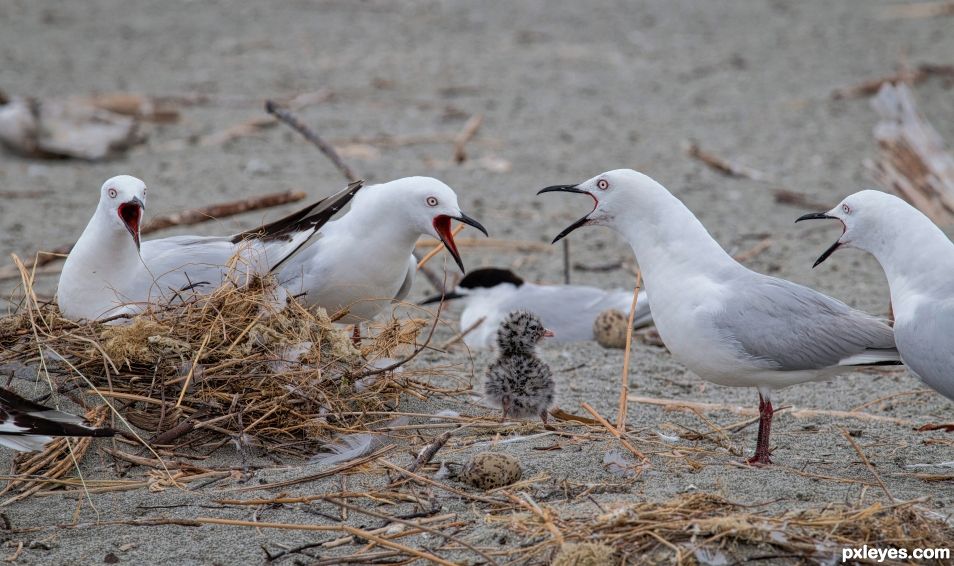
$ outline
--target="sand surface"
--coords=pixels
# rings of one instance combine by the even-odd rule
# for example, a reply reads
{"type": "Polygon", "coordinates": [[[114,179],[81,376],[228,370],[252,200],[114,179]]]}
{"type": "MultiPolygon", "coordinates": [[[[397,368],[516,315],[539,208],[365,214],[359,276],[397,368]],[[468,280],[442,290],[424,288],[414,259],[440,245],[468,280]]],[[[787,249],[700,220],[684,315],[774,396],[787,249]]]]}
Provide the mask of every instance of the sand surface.
{"type": "MultiPolygon", "coordinates": [[[[686,1],[617,2],[297,1],[275,3],[93,0],[71,3],[13,0],[0,3],[0,85],[10,93],[43,97],[124,90],[153,94],[209,95],[211,102],[186,108],[178,124],[147,127],[150,141],[121,158],[104,163],[41,162],[0,154],[0,190],[45,192],[39,197],[0,201],[0,252],[25,254],[73,241],[87,223],[103,180],[121,172],[143,177],[150,187],[149,215],[289,188],[324,196],[343,185],[330,163],[292,132],[280,125],[224,145],[194,146],[182,143],[261,116],[262,99],[326,90],[331,98],[301,111],[301,116],[339,146],[348,162],[370,182],[417,174],[439,177],[457,190],[464,210],[484,223],[495,238],[545,243],[589,208],[586,199],[534,193],[543,186],[581,181],[609,168],[632,167],[652,175],[685,201],[727,250],[742,252],[769,235],[773,244],[749,263],[752,268],[807,284],[878,315],[887,314],[888,296],[884,277],[873,259],[851,250],[813,271],[811,261],[838,235],[836,226],[792,224],[807,209],[775,204],[771,188],[785,186],[829,205],[868,184],[863,162],[875,154],[871,131],[877,118],[865,99],[831,100],[833,89],[892,72],[899,60],[950,64],[954,51],[953,19],[887,20],[878,18],[878,2],[686,1]],[[352,143],[355,138],[455,134],[474,113],[485,117],[465,164],[456,166],[448,142],[392,146],[352,143]],[[688,140],[770,175],[773,183],[727,178],[686,156],[682,146],[688,140]]],[[[564,498],[561,483],[621,482],[619,492],[592,495],[604,507],[618,501],[659,500],[698,489],[736,501],[792,507],[885,499],[880,489],[854,482],[812,479],[791,470],[871,483],[874,479],[840,430],[850,429],[896,499],[928,498],[926,505],[948,513],[954,506],[954,483],[927,483],[911,476],[905,465],[954,460],[950,433],[914,433],[913,426],[952,419],[952,404],[922,387],[902,370],[849,374],[830,383],[795,386],[777,395],[778,404],[824,410],[847,410],[873,402],[863,410],[909,424],[780,413],[773,430],[777,467],[750,470],[733,465],[754,446],[754,426],[719,438],[675,443],[710,449],[699,470],[660,456],[639,480],[620,479],[603,470],[602,457],[616,442],[594,431],[597,441],[561,442],[561,451],[532,450],[556,442],[552,436],[499,448],[522,458],[525,477],[546,474],[529,491],[563,513],[598,513],[591,501],[564,498]]],[[[258,563],[282,548],[334,538],[335,534],[228,527],[98,527],[5,535],[9,555],[23,542],[18,564],[91,564],[113,555],[122,563],[215,564],[258,563]]],[[[340,488],[337,479],[264,492],[228,493],[249,483],[229,478],[194,491],[137,491],[95,495],[79,509],[79,521],[201,516],[320,525],[339,510],[327,504],[246,507],[217,505],[220,498],[319,493],[340,488]]],[[[615,414],[622,354],[590,343],[542,349],[558,380],[560,407],[575,413],[584,400],[608,417],[615,414]]],[[[635,396],[755,407],[755,391],[704,384],[658,347],[639,344],[630,363],[635,396]]],[[[530,279],[557,283],[563,274],[559,247],[530,253],[509,249],[463,249],[467,266],[509,265],[530,279]]],[[[72,522],[77,499],[56,496],[24,501],[2,510],[16,529],[72,522]]],[[[607,229],[590,228],[573,234],[573,261],[592,265],[632,258],[628,246],[607,229]]],[[[699,416],[643,404],[630,405],[629,425],[670,435],[710,430],[699,416]]],[[[954,141],[954,98],[949,84],[935,78],[915,88],[920,107],[948,141],[954,141]]],[[[491,548],[514,545],[505,522],[488,521],[479,507],[447,497],[441,509],[482,525],[461,535],[472,543],[491,548]]],[[[477,386],[490,355],[424,355],[417,363],[453,364],[477,386]]],[[[293,460],[283,469],[257,454],[252,484],[293,478],[315,471],[293,460]]],[[[629,288],[634,282],[630,270],[573,272],[573,282],[629,288]]],[[[229,233],[279,215],[276,209],[203,225],[193,232],[229,233]]],[[[483,411],[462,399],[408,404],[425,413],[448,407],[472,415],[483,411]]],[[[108,457],[90,453],[85,470],[90,477],[114,477],[108,457]]],[[[239,466],[238,454],[225,447],[203,465],[239,466]]],[[[462,463],[474,449],[452,443],[441,458],[462,463]]],[[[722,409],[703,413],[720,427],[744,418],[722,409]]],[[[378,520],[351,514],[354,525],[378,526],[378,520]]],[[[387,479],[354,476],[350,488],[387,479]]],[[[56,277],[46,277],[37,289],[52,294],[56,277]]],[[[412,298],[432,292],[419,277],[412,298]]],[[[304,553],[282,558],[282,563],[312,561],[304,553]]],[[[406,541],[427,547],[437,540],[417,536],[406,541]]],[[[411,458],[400,449],[389,458],[406,464],[411,458]]],[[[0,288],[8,296],[15,282],[3,281],[0,288]]]]}

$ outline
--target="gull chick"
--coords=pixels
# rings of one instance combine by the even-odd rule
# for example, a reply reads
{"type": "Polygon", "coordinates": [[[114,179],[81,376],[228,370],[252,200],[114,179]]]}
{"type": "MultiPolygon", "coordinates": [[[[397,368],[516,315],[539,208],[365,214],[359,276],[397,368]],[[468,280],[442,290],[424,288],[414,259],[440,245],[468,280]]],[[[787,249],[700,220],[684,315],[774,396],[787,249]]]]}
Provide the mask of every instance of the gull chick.
{"type": "Polygon", "coordinates": [[[229,236],[178,236],[140,242],[140,229],[146,204],[146,185],[141,179],[127,175],[110,178],[102,185],[97,209],[67,258],[58,284],[57,303],[66,318],[92,320],[139,312],[148,303],[168,303],[186,290],[217,287],[228,278],[238,283],[251,275],[264,275],[276,269],[306,246],[320,227],[348,202],[361,187],[360,181],[338,193],[260,228],[229,236]]]}
{"type": "Polygon", "coordinates": [[[365,188],[354,200],[348,213],[324,227],[313,245],[290,261],[280,270],[279,279],[289,292],[308,304],[324,307],[330,314],[347,308],[348,314],[338,322],[356,325],[371,319],[393,302],[402,300],[411,288],[417,268],[417,261],[413,254],[415,244],[421,235],[428,235],[441,240],[463,273],[464,267],[451,232],[452,219],[470,225],[487,234],[482,225],[462,212],[455,192],[439,180],[427,177],[409,177],[365,188]]]}
{"type": "Polygon", "coordinates": [[[819,265],[840,247],[854,247],[871,253],[882,266],[888,281],[895,320],[894,331],[898,349],[906,367],[929,386],[949,399],[954,400],[954,351],[949,344],[954,330],[954,244],[927,216],[898,197],[875,190],[864,190],[849,196],[828,212],[807,214],[796,220],[823,219],[839,220],[844,228],[841,237],[820,256],[813,266],[819,265]]]}
{"type": "MultiPolygon", "coordinates": [[[[505,317],[514,310],[528,310],[538,315],[546,327],[554,332],[556,342],[572,342],[594,340],[593,328],[596,317],[605,310],[613,309],[629,313],[634,292],[620,289],[606,290],[590,286],[553,284],[547,285],[528,282],[510,270],[498,268],[480,268],[468,272],[453,291],[444,296],[444,300],[459,299],[465,304],[459,320],[461,331],[474,328],[463,337],[464,344],[473,349],[492,348],[495,344],[497,330],[505,317]]],[[[634,319],[634,329],[652,324],[652,316],[644,293],[640,292],[634,319]]],[[[425,299],[421,305],[441,301],[442,294],[425,299]]]]}
{"type": "Polygon", "coordinates": [[[773,414],[772,395],[775,390],[798,383],[827,379],[853,366],[899,362],[892,329],[882,321],[811,289],[785,280],[753,272],[735,261],[711,236],[690,210],[663,186],[640,172],[624,169],[604,173],[577,185],[562,185],[545,188],[539,193],[556,191],[585,194],[593,199],[595,209],[557,235],[555,242],[581,226],[594,224],[610,227],[626,237],[640,265],[653,318],[661,338],[673,355],[698,376],[720,385],[758,388],[760,417],[756,451],[749,464],[771,464],[769,441],[773,414]]]}
{"type": "Polygon", "coordinates": [[[553,401],[555,385],[549,366],[536,356],[535,348],[543,338],[553,336],[552,332],[544,327],[539,317],[528,311],[516,311],[509,314],[502,322],[497,334],[499,358],[488,367],[485,385],[485,399],[494,406],[502,409],[502,420],[509,416],[520,418],[538,415],[547,425],[547,412],[553,401]]]}
{"type": "Polygon", "coordinates": [[[97,428],[90,426],[80,417],[44,406],[25,399],[7,389],[0,389],[0,445],[19,451],[39,451],[55,437],[63,436],[74,437],[114,437],[115,431],[109,428],[97,428]]]}

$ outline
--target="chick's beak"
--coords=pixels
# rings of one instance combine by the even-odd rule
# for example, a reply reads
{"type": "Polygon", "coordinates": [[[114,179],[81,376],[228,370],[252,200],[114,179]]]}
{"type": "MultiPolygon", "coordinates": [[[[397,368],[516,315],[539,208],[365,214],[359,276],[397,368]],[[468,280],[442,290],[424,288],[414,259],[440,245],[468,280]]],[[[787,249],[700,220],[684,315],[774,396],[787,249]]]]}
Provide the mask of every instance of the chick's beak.
{"type": "Polygon", "coordinates": [[[551,243],[555,243],[563,238],[578,228],[591,222],[589,217],[598,205],[598,200],[593,194],[585,190],[579,189],[577,185],[556,185],[547,187],[538,191],[538,195],[548,192],[563,192],[585,194],[591,197],[594,202],[594,206],[590,213],[575,222],[563,230],[553,239],[551,243]]]}
{"type": "Polygon", "coordinates": [[[548,329],[544,329],[543,337],[546,338],[554,337],[556,335],[555,334],[552,330],[548,329]]]}

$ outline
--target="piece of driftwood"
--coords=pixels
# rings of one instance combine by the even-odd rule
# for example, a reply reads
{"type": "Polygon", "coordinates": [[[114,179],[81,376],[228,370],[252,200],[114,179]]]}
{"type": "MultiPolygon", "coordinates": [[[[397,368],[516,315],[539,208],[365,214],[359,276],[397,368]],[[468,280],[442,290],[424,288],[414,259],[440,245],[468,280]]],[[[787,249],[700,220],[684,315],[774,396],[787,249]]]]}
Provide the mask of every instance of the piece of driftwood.
{"type": "MultiPolygon", "coordinates": [[[[306,193],[299,191],[285,191],[237,200],[225,202],[183,211],[167,215],[156,216],[142,227],[140,234],[144,235],[171,227],[197,224],[212,220],[220,219],[244,213],[278,206],[299,201],[306,197],[306,193]]],[[[35,266],[40,267],[64,259],[71,249],[73,244],[67,244],[45,251],[35,253],[36,261],[35,266]]],[[[20,276],[14,265],[0,268],[0,280],[8,280],[20,276]]],[[[45,275],[56,271],[43,271],[45,275]]]]}
{"type": "Polygon", "coordinates": [[[914,68],[902,68],[898,72],[888,75],[866,80],[849,86],[836,89],[830,94],[833,99],[844,99],[871,96],[877,93],[884,84],[904,83],[915,85],[935,76],[954,78],[954,65],[946,65],[923,63],[914,68]]]}
{"type": "Polygon", "coordinates": [[[265,109],[267,113],[296,130],[307,140],[313,144],[325,155],[350,183],[358,180],[358,176],[354,172],[342,159],[333,146],[327,142],[303,122],[289,109],[280,107],[273,100],[266,100],[265,109]]]}
{"type": "Polygon", "coordinates": [[[89,100],[77,97],[69,98],[37,99],[22,97],[12,97],[0,105],[0,143],[15,153],[34,158],[72,158],[93,161],[105,159],[122,153],[145,140],[139,130],[139,121],[136,117],[121,114],[98,107],[89,100]]]}
{"type": "Polygon", "coordinates": [[[874,136],[879,148],[877,157],[865,163],[876,183],[882,187],[893,191],[926,214],[937,224],[948,224],[954,217],[954,158],[941,137],[923,115],[919,112],[911,89],[905,84],[884,84],[872,102],[872,106],[880,118],[874,129],[874,136]]]}
{"type": "Polygon", "coordinates": [[[908,4],[899,4],[886,6],[879,9],[879,17],[882,19],[922,19],[945,16],[954,15],[954,0],[937,0],[933,1],[919,2],[908,4]]]}
{"type": "MultiPolygon", "coordinates": [[[[686,151],[689,156],[702,162],[711,168],[727,176],[744,178],[762,182],[777,184],[769,175],[763,172],[721,157],[709,151],[702,149],[695,141],[690,141],[685,144],[686,151]]],[[[776,203],[787,204],[802,207],[826,209],[831,206],[815,206],[815,202],[808,196],[801,193],[784,188],[772,188],[776,203]]]]}
{"type": "Polygon", "coordinates": [[[479,114],[471,117],[465,124],[461,131],[454,139],[454,163],[461,164],[467,160],[466,145],[477,133],[483,121],[483,116],[479,114]]]}

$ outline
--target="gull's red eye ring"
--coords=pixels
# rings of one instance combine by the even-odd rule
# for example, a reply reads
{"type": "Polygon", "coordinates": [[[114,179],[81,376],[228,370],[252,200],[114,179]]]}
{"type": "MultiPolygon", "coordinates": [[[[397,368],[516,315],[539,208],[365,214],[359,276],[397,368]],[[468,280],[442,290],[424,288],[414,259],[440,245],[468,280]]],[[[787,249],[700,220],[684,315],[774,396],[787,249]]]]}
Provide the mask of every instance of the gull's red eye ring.
{"type": "Polygon", "coordinates": [[[108,196],[111,198],[116,198],[117,194],[118,194],[115,188],[109,188],[108,191],[108,196]]]}
{"type": "Polygon", "coordinates": [[[846,214],[850,214],[851,210],[849,206],[847,204],[843,204],[842,207],[843,212],[846,214]]]}
{"type": "Polygon", "coordinates": [[[438,205],[438,199],[435,197],[431,196],[426,198],[426,204],[431,207],[434,207],[438,205]]]}
{"type": "Polygon", "coordinates": [[[596,184],[597,188],[602,189],[600,190],[605,190],[609,188],[609,182],[605,179],[599,179],[596,184]]]}

